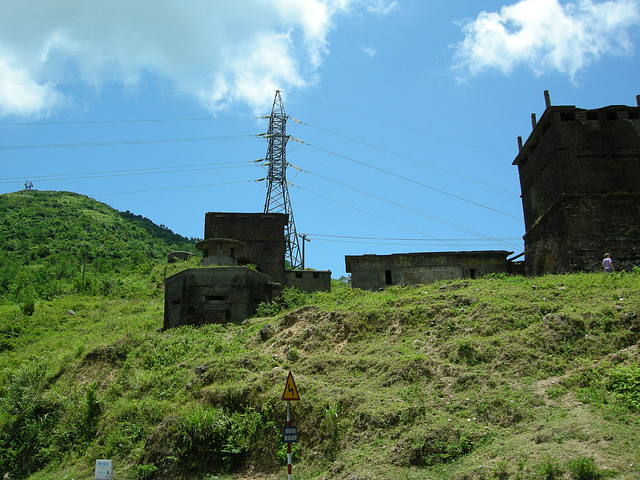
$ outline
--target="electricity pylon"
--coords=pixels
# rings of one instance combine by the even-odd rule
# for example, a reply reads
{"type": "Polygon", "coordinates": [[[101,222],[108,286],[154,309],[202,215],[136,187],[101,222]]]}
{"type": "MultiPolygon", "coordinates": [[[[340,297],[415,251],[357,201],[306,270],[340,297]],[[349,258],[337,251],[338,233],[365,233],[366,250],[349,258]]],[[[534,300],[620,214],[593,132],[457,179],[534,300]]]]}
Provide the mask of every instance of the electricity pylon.
{"type": "Polygon", "coordinates": [[[264,213],[283,213],[288,214],[288,222],[285,228],[286,252],[286,258],[289,262],[292,269],[301,268],[303,262],[300,252],[300,248],[288,191],[288,184],[286,178],[287,163],[286,158],[286,147],[289,137],[286,133],[286,125],[288,117],[286,114],[280,92],[277,89],[270,116],[267,134],[265,136],[268,142],[266,158],[265,159],[268,163],[268,174],[267,179],[268,187],[264,209],[264,213]]]}

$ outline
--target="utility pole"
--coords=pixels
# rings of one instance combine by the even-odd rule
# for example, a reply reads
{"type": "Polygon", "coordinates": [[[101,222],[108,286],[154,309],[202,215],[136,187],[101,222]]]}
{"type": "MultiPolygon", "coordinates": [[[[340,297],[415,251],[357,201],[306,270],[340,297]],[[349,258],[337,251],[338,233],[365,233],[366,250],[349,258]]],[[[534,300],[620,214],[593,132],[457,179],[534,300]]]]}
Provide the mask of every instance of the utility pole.
{"type": "Polygon", "coordinates": [[[286,258],[289,262],[292,269],[299,269],[303,263],[300,253],[300,247],[297,234],[287,186],[286,173],[287,166],[286,155],[286,147],[289,137],[286,133],[286,125],[288,117],[286,114],[280,92],[278,89],[275,94],[271,114],[267,117],[269,121],[268,131],[265,137],[268,141],[267,152],[265,159],[268,163],[268,189],[263,213],[283,213],[288,214],[288,222],[285,228],[286,252],[286,258]]]}
{"type": "Polygon", "coordinates": [[[307,238],[307,234],[299,234],[299,236],[302,240],[302,258],[301,269],[305,270],[305,242],[310,242],[311,240],[307,238]]]}

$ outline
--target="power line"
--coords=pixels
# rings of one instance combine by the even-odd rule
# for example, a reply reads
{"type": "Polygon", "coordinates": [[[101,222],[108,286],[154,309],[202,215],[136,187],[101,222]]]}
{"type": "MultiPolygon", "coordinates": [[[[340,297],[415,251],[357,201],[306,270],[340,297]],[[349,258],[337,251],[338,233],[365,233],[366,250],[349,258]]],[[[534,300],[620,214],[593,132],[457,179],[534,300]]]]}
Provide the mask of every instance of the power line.
{"type": "MultiPolygon", "coordinates": [[[[456,239],[440,239],[418,238],[402,238],[380,237],[347,236],[345,235],[334,235],[311,233],[307,233],[306,235],[314,237],[314,240],[321,240],[319,237],[334,239],[364,240],[388,241],[399,242],[421,242],[421,243],[445,240],[447,241],[466,242],[476,242],[481,239],[460,238],[456,239]]],[[[509,238],[497,238],[493,240],[512,241],[518,241],[522,238],[514,237],[509,238]]]]}
{"type": "MultiPolygon", "coordinates": [[[[113,174],[135,172],[161,171],[169,169],[184,169],[225,165],[239,163],[237,162],[224,162],[222,163],[214,163],[196,164],[186,165],[158,167],[133,169],[107,171],[89,172],[70,173],[54,175],[32,176],[29,178],[38,179],[44,179],[57,177],[81,175],[90,175],[113,174]]],[[[8,180],[20,180],[24,177],[14,177],[12,178],[8,178],[8,180]]],[[[243,163],[255,163],[250,161],[244,161],[243,163]]],[[[173,171],[182,171],[180,170],[170,170],[173,171]]]]}
{"type": "Polygon", "coordinates": [[[254,180],[248,180],[244,181],[228,182],[210,184],[192,185],[188,186],[174,187],[170,187],[155,189],[139,190],[135,191],[95,194],[91,195],[92,197],[103,196],[123,195],[127,194],[144,193],[164,191],[208,187],[217,186],[238,184],[245,183],[254,183],[254,180]]]}
{"type": "MultiPolygon", "coordinates": [[[[302,172],[308,173],[341,186],[391,205],[408,211],[460,230],[482,237],[495,243],[501,243],[505,245],[509,245],[494,238],[455,223],[413,208],[385,198],[336,181],[301,169],[302,172]]],[[[418,232],[424,235],[422,232],[418,232]]]]}
{"type": "MultiPolygon", "coordinates": [[[[349,244],[372,245],[401,246],[405,247],[408,246],[418,246],[423,247],[427,245],[425,243],[397,242],[387,241],[389,242],[371,240],[373,241],[356,240],[338,239],[316,238],[312,238],[316,242],[345,243],[349,244]]],[[[469,248],[469,246],[473,245],[477,247],[484,246],[494,246],[495,242],[486,241],[482,242],[469,240],[469,244],[465,250],[469,248]]],[[[443,243],[438,239],[430,240],[432,242],[443,243]]],[[[443,241],[448,241],[447,239],[443,239],[443,241]]],[[[509,243],[507,246],[512,247],[509,243]]]]}
{"type": "Polygon", "coordinates": [[[206,118],[189,118],[167,119],[143,119],[121,120],[104,120],[82,121],[67,121],[45,122],[24,122],[0,123],[0,126],[41,126],[56,125],[109,124],[136,123],[160,123],[165,122],[169,123],[178,122],[220,121],[221,120],[255,120],[260,118],[258,117],[208,117],[206,118]]]}
{"type": "Polygon", "coordinates": [[[433,133],[422,129],[392,121],[387,118],[380,118],[342,107],[337,106],[305,97],[299,96],[299,97],[313,102],[360,116],[374,120],[378,122],[382,122],[418,132],[427,135],[445,140],[450,142],[455,143],[475,149],[484,151],[508,158],[513,158],[512,156],[499,152],[451,138],[433,133]]]}
{"type": "MultiPolygon", "coordinates": [[[[292,185],[294,186],[308,192],[357,211],[400,227],[430,238],[436,241],[450,245],[460,250],[466,250],[468,249],[454,244],[447,239],[439,239],[420,231],[393,221],[372,213],[337,200],[327,196],[299,186],[297,185],[292,185]]],[[[498,243],[504,246],[517,249],[515,245],[508,244],[498,239],[486,236],[478,232],[474,232],[473,230],[460,227],[462,229],[478,235],[493,243],[498,243]]]]}
{"type": "Polygon", "coordinates": [[[238,135],[234,136],[206,137],[163,139],[132,140],[99,142],[90,142],[59,144],[22,145],[12,146],[0,146],[0,150],[13,150],[36,149],[61,148],[82,147],[107,146],[124,145],[149,144],[170,143],[195,142],[222,140],[229,140],[255,138],[255,135],[238,135]]]}
{"type": "Polygon", "coordinates": [[[443,194],[471,204],[493,211],[502,215],[510,217],[521,222],[521,218],[488,206],[442,190],[417,181],[371,165],[355,159],[329,150],[324,148],[313,145],[298,139],[295,139],[302,143],[311,147],[330,154],[353,162],[371,169],[387,174],[423,187],[443,194]]]}
{"type": "MultiPolygon", "coordinates": [[[[392,224],[397,226],[414,232],[424,236],[435,239],[437,238],[420,231],[393,221],[372,213],[358,208],[322,194],[313,191],[299,186],[300,185],[292,185],[292,186],[339,204],[355,210],[365,214],[392,224]]],[[[448,244],[456,248],[460,249],[462,248],[458,246],[447,242],[442,242],[448,244]]]]}
{"type": "Polygon", "coordinates": [[[187,87],[165,86],[150,86],[142,85],[138,86],[124,85],[102,85],[80,84],[71,84],[49,83],[38,84],[30,83],[2,83],[3,86],[26,86],[43,88],[52,87],[58,88],[62,87],[67,88],[95,88],[131,90],[210,90],[206,87],[187,87]]]}
{"type": "Polygon", "coordinates": [[[377,150],[397,157],[406,159],[411,161],[443,172],[470,181],[507,193],[512,195],[519,196],[517,193],[477,180],[437,166],[421,161],[405,155],[400,154],[344,135],[319,127],[311,125],[305,122],[300,121],[301,125],[307,126],[333,135],[377,150]]]}
{"type": "MultiPolygon", "coordinates": [[[[161,174],[190,172],[211,170],[254,167],[255,163],[251,161],[245,161],[246,165],[237,165],[237,162],[228,162],[220,164],[209,164],[186,166],[184,167],[202,167],[200,168],[160,167],[156,168],[129,170],[99,172],[77,173],[78,174],[71,173],[67,174],[40,176],[35,176],[26,175],[30,180],[43,181],[54,181],[84,179],[131,176],[161,174]]],[[[0,181],[0,184],[14,183],[18,181],[23,181],[25,177],[15,177],[0,181]]]]}

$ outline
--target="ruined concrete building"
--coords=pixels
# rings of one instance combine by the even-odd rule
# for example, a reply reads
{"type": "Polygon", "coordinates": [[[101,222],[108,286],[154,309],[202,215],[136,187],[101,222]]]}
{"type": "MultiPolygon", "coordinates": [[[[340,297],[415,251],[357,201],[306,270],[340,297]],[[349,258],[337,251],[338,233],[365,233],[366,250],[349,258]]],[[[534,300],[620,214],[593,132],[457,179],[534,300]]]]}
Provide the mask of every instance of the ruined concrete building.
{"type": "MultiPolygon", "coordinates": [[[[257,270],[269,276],[272,282],[285,286],[285,264],[286,242],[284,234],[284,228],[288,221],[288,215],[280,213],[242,213],[208,212],[205,216],[204,239],[221,238],[233,239],[243,244],[243,248],[234,253],[231,246],[227,252],[230,256],[235,256],[239,265],[255,265],[257,270]]],[[[203,251],[205,259],[215,252],[203,251]]]]}
{"type": "Polygon", "coordinates": [[[242,266],[230,267],[218,268],[197,268],[187,269],[166,279],[165,284],[165,296],[164,329],[185,325],[199,325],[213,323],[224,323],[241,321],[253,315],[261,302],[267,302],[272,300],[271,283],[267,275],[242,266]]]}
{"type": "Polygon", "coordinates": [[[435,282],[440,280],[474,278],[491,273],[510,273],[513,267],[506,258],[514,252],[502,251],[464,251],[460,252],[443,252],[403,253],[387,255],[377,255],[345,256],[346,272],[351,273],[351,283],[354,288],[374,290],[400,284],[426,284],[435,282]]]}
{"type": "MultiPolygon", "coordinates": [[[[526,274],[532,275],[578,271],[599,271],[604,252],[611,252],[616,270],[628,270],[640,265],[640,95],[636,99],[637,106],[616,105],[595,109],[583,109],[572,106],[552,106],[545,91],[546,109],[538,122],[532,114],[533,130],[525,144],[519,139],[519,152],[513,163],[518,167],[526,232],[524,237],[526,274]]],[[[196,245],[203,253],[202,265],[211,268],[189,269],[166,279],[165,308],[165,328],[187,324],[238,321],[253,315],[259,303],[272,300],[285,286],[307,291],[330,290],[331,271],[286,270],[285,260],[286,248],[285,228],[289,216],[279,213],[234,213],[210,212],[205,214],[205,239],[196,245]]],[[[440,252],[345,256],[346,271],[351,274],[352,287],[374,290],[391,285],[429,283],[444,279],[473,278],[492,273],[524,273],[521,265],[507,258],[513,252],[501,251],[473,251],[469,252],[440,252]]],[[[185,252],[177,252],[172,258],[180,258],[185,252]]]]}
{"type": "Polygon", "coordinates": [[[519,138],[520,150],[513,163],[519,170],[526,233],[524,237],[527,275],[580,271],[599,271],[604,252],[610,252],[617,270],[630,269],[635,265],[640,266],[640,95],[636,98],[638,106],[615,105],[594,109],[583,109],[572,106],[551,106],[548,92],[545,92],[546,108],[538,122],[532,114],[533,130],[525,144],[519,138]]]}
{"type": "Polygon", "coordinates": [[[165,306],[164,329],[189,324],[224,323],[241,321],[253,315],[260,303],[271,301],[280,295],[283,287],[295,287],[304,291],[330,290],[331,271],[285,271],[285,261],[286,241],[284,231],[288,221],[288,215],[279,213],[238,213],[210,212],[205,214],[205,238],[195,245],[204,255],[199,265],[209,268],[194,268],[185,270],[165,279],[165,306]]]}

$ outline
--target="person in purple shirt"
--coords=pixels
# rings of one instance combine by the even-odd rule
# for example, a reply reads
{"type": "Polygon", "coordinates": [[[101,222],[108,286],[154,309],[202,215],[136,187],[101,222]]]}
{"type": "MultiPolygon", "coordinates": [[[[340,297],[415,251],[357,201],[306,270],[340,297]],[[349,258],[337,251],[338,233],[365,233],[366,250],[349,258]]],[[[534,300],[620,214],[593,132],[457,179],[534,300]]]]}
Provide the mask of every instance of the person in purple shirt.
{"type": "Polygon", "coordinates": [[[613,273],[614,269],[611,258],[609,253],[606,253],[604,258],[602,262],[602,265],[604,268],[605,273],[613,273]]]}

